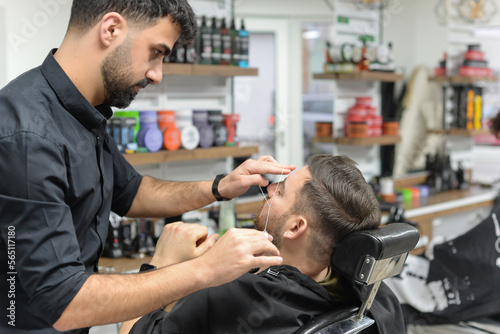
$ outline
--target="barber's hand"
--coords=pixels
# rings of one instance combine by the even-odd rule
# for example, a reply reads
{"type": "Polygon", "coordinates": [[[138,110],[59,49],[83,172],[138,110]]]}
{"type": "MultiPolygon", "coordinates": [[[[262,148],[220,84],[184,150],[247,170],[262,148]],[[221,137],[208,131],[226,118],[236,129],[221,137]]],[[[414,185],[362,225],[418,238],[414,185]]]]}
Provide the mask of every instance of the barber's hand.
{"type": "Polygon", "coordinates": [[[251,269],[260,267],[265,268],[275,265],[280,265],[283,260],[279,255],[279,251],[271,241],[273,237],[269,236],[267,240],[263,232],[251,229],[240,229],[232,228],[227,231],[206,254],[196,259],[201,272],[205,273],[206,277],[210,277],[209,286],[217,286],[231,281],[239,277],[251,269]]]}
{"type": "Polygon", "coordinates": [[[264,174],[269,174],[282,175],[280,174],[287,175],[297,168],[296,166],[279,164],[272,156],[262,156],[255,160],[251,159],[247,160],[220,181],[219,186],[219,192],[222,197],[229,198],[235,198],[243,194],[253,185],[257,185],[264,187],[268,185],[269,181],[261,175],[264,174]]]}
{"type": "Polygon", "coordinates": [[[166,224],[156,246],[156,250],[151,262],[151,264],[159,268],[193,259],[202,255],[208,251],[214,244],[219,236],[215,234],[207,238],[208,232],[207,227],[197,224],[189,224],[181,222],[166,224]]]}

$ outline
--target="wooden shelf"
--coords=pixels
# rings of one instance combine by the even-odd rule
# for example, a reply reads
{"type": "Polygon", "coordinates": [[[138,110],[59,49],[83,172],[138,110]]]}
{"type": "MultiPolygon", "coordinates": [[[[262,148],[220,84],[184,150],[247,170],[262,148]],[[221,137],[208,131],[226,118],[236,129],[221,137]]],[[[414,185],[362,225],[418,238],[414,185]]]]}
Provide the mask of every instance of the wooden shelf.
{"type": "Polygon", "coordinates": [[[337,138],[329,137],[315,137],[312,142],[319,143],[330,143],[348,145],[364,146],[379,145],[383,146],[386,145],[393,145],[398,143],[402,140],[400,136],[382,136],[378,137],[355,138],[345,137],[341,137],[337,138]]]}
{"type": "Polygon", "coordinates": [[[490,129],[486,129],[482,128],[484,129],[475,129],[471,130],[465,129],[451,129],[447,130],[437,129],[433,129],[426,131],[430,134],[441,134],[470,137],[481,135],[486,135],[491,134],[490,129]]]}
{"type": "Polygon", "coordinates": [[[338,73],[334,72],[328,73],[317,73],[313,74],[313,79],[334,80],[357,80],[372,81],[391,82],[400,81],[404,79],[404,75],[391,72],[375,71],[360,71],[362,72],[350,73],[338,73]]]}
{"type": "Polygon", "coordinates": [[[258,146],[250,146],[246,147],[223,147],[201,148],[190,150],[180,149],[176,151],[170,151],[164,150],[153,153],[146,153],[124,154],[125,159],[132,165],[138,165],[162,163],[166,162],[185,161],[211,159],[215,159],[229,157],[244,157],[253,155],[258,153],[258,146]]]}
{"type": "Polygon", "coordinates": [[[430,80],[433,81],[442,83],[446,83],[448,82],[452,84],[474,84],[480,82],[496,82],[498,81],[498,77],[494,76],[479,76],[471,77],[456,75],[457,76],[441,77],[431,77],[430,80]]]}
{"type": "Polygon", "coordinates": [[[163,74],[168,76],[172,75],[181,76],[219,76],[223,77],[242,76],[258,76],[258,68],[242,68],[234,66],[218,65],[185,64],[167,63],[163,63],[163,74]]]}

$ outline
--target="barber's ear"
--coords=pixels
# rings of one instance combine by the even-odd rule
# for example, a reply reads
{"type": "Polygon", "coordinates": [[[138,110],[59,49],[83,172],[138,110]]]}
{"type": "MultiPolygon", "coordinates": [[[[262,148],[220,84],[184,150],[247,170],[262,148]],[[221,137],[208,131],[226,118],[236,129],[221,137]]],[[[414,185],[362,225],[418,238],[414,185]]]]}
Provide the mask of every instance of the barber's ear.
{"type": "Polygon", "coordinates": [[[101,42],[103,46],[108,47],[115,41],[121,38],[123,39],[127,33],[128,27],[127,23],[124,17],[118,13],[114,12],[109,12],[101,19],[99,27],[99,37],[101,42]]]}
{"type": "Polygon", "coordinates": [[[301,216],[297,216],[288,226],[288,227],[284,233],[283,237],[289,239],[296,239],[303,235],[303,233],[307,230],[308,224],[307,220],[303,217],[301,216]]]}

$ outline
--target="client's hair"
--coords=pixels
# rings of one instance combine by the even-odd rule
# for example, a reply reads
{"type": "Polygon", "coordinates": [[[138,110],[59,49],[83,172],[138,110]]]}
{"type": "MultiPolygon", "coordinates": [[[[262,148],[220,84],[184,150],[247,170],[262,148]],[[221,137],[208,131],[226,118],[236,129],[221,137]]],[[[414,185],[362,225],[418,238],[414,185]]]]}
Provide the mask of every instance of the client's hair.
{"type": "Polygon", "coordinates": [[[308,164],[312,179],[307,180],[302,188],[298,190],[295,202],[291,212],[303,214],[308,220],[312,235],[309,249],[310,255],[319,260],[324,261],[331,256],[334,247],[342,238],[351,233],[360,230],[373,229],[379,226],[381,218],[380,207],[372,188],[365,180],[354,161],[344,156],[322,155],[315,155],[309,159],[308,164]]]}
{"type": "Polygon", "coordinates": [[[184,41],[189,42],[193,40],[197,33],[197,25],[194,13],[187,0],[73,0],[68,30],[75,29],[85,32],[89,30],[109,12],[117,12],[131,22],[145,28],[152,26],[158,23],[159,19],[170,15],[173,22],[179,24],[182,32],[181,34],[184,41]]]}

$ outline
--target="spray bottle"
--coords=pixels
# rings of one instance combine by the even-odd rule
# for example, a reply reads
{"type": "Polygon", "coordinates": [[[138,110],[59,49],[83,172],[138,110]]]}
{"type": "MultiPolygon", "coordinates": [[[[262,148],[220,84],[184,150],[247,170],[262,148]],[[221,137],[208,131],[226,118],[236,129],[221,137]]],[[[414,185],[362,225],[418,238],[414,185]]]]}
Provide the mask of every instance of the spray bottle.
{"type": "Polygon", "coordinates": [[[212,53],[211,28],[207,26],[206,19],[204,15],[202,18],[202,23],[200,29],[200,36],[201,34],[199,51],[200,53],[200,59],[199,64],[212,64],[212,53]]]}
{"type": "Polygon", "coordinates": [[[225,18],[222,19],[221,27],[222,47],[221,64],[224,65],[230,65],[231,61],[231,55],[232,51],[231,44],[231,33],[230,29],[227,28],[225,18]]]}
{"type": "Polygon", "coordinates": [[[239,66],[239,58],[240,40],[239,33],[237,29],[236,29],[234,17],[231,21],[230,31],[231,45],[231,65],[235,66],[239,66]]]}
{"type": "Polygon", "coordinates": [[[216,65],[220,65],[221,63],[222,44],[221,37],[221,32],[220,28],[218,28],[217,24],[217,20],[214,16],[212,19],[211,35],[212,47],[212,64],[216,65]]]}
{"type": "Polygon", "coordinates": [[[249,33],[245,28],[244,21],[242,18],[241,23],[241,28],[239,32],[239,41],[240,45],[239,54],[239,67],[244,68],[248,68],[249,66],[249,33]]]}

